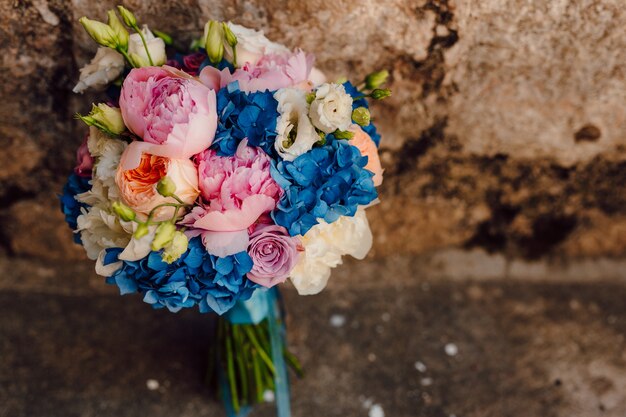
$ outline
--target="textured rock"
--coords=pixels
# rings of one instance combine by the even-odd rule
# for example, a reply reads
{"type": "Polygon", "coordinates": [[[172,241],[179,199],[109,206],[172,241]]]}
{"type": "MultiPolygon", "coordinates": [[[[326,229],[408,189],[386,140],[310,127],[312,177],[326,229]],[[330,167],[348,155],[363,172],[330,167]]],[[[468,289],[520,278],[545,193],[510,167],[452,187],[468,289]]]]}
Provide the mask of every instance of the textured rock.
{"type": "MultiPolygon", "coordinates": [[[[376,238],[374,254],[381,257],[394,253],[423,253],[448,247],[480,247],[512,257],[539,257],[547,254],[567,257],[625,255],[626,193],[626,78],[620,65],[626,58],[626,15],[618,0],[535,1],[519,0],[404,0],[376,1],[315,0],[306,2],[264,1],[228,2],[216,0],[167,2],[134,0],[122,2],[137,13],[141,21],[172,34],[184,44],[198,34],[207,18],[228,20],[264,30],[271,39],[316,53],[318,66],[332,79],[342,76],[359,79],[373,69],[390,68],[394,95],[383,104],[375,103],[373,114],[384,136],[382,159],[388,174],[381,191],[382,203],[369,211],[376,238]]],[[[80,143],[85,128],[71,118],[76,111],[85,112],[95,95],[74,96],[70,93],[80,67],[91,58],[96,48],[76,20],[83,15],[99,19],[118,2],[74,0],[0,2],[1,78],[6,81],[0,88],[0,134],[6,147],[0,160],[0,198],[5,222],[23,200],[51,202],[44,193],[59,189],[72,164],[75,147],[80,143]]],[[[15,254],[36,254],[22,244],[10,241],[18,235],[12,233],[2,244],[15,254]]],[[[65,258],[65,244],[51,245],[48,256],[65,258]]],[[[35,230],[51,230],[55,227],[34,225],[35,230]]],[[[31,225],[17,222],[12,231],[31,225]]],[[[48,223],[61,218],[47,216],[48,223]]]]}

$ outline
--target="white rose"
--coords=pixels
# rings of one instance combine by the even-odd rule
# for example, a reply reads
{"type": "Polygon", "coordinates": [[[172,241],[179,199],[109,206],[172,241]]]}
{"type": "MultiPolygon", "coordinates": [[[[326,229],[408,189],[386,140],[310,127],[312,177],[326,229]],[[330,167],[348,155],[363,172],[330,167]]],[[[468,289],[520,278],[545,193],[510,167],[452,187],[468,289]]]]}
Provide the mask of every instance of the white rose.
{"type": "Polygon", "coordinates": [[[100,47],[91,61],[80,70],[80,76],[79,81],[73,89],[74,93],[81,93],[89,88],[98,89],[103,89],[111,82],[118,78],[123,71],[125,65],[123,55],[110,48],[104,47],[100,47]]]}
{"type": "Polygon", "coordinates": [[[373,239],[364,208],[359,208],[354,217],[342,216],[336,221],[330,224],[319,219],[320,223],[312,227],[304,236],[300,237],[301,242],[305,250],[301,255],[298,263],[291,272],[290,278],[300,295],[316,294],[324,289],[330,276],[331,269],[342,263],[342,256],[350,255],[358,259],[363,259],[371,248],[373,239]]]}
{"type": "Polygon", "coordinates": [[[133,230],[133,223],[121,221],[117,216],[97,206],[87,209],[83,209],[83,213],[77,217],[78,230],[81,235],[81,240],[89,258],[95,261],[103,249],[112,248],[124,248],[130,241],[133,230]]]}
{"type": "MultiPolygon", "coordinates": [[[[155,36],[145,24],[142,29],[143,34],[154,65],[155,66],[162,66],[167,60],[164,40],[155,36]]],[[[129,36],[128,55],[134,54],[140,57],[141,61],[141,66],[150,66],[147,53],[140,36],[138,33],[134,33],[129,36]]]]}
{"type": "Polygon", "coordinates": [[[295,159],[300,155],[310,150],[316,142],[320,139],[308,116],[308,105],[306,101],[306,92],[302,90],[293,88],[286,88],[278,90],[273,97],[278,101],[278,108],[279,116],[276,129],[278,134],[275,141],[275,148],[278,153],[284,160],[291,161],[295,159]]]}
{"type": "Polygon", "coordinates": [[[352,97],[347,94],[343,85],[326,83],[321,85],[316,91],[315,98],[311,104],[309,114],[314,126],[326,133],[331,133],[337,130],[345,131],[352,125],[352,97]]]}
{"type": "MultiPolygon", "coordinates": [[[[262,56],[269,54],[286,54],[291,53],[289,49],[283,45],[271,41],[265,37],[262,31],[259,31],[229,22],[228,26],[237,38],[236,53],[237,51],[237,66],[240,67],[247,63],[255,65],[262,56]]],[[[225,47],[225,56],[228,61],[232,63],[233,57],[231,47],[225,47]]]]}

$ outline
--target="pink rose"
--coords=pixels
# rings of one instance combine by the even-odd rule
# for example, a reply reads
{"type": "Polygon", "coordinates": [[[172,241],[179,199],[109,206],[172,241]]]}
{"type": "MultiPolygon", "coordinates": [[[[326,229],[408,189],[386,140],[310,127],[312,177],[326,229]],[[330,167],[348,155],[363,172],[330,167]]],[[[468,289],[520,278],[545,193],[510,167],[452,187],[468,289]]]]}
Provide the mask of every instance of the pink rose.
{"type": "MultiPolygon", "coordinates": [[[[124,170],[122,166],[128,154],[128,147],[122,155],[119,167],[116,173],[116,183],[119,188],[122,201],[136,212],[147,217],[156,206],[165,203],[177,203],[174,198],[161,196],[156,189],[157,183],[164,177],[169,177],[177,187],[175,193],[185,204],[193,204],[199,195],[197,171],[193,162],[188,159],[169,159],[164,157],[146,154],[142,155],[140,163],[136,168],[129,170],[124,170]]],[[[153,220],[161,221],[171,218],[174,214],[175,208],[170,206],[157,209],[153,216],[153,220]]],[[[185,213],[179,210],[179,216],[185,213]]]]}
{"type": "Polygon", "coordinates": [[[198,70],[202,63],[207,59],[207,55],[200,52],[195,53],[183,56],[182,61],[183,59],[183,66],[182,68],[184,71],[193,75],[197,75],[198,70]]]}
{"type": "Polygon", "coordinates": [[[175,159],[186,159],[205,150],[211,145],[217,126],[216,101],[215,93],[190,75],[171,67],[138,67],[131,71],[123,83],[119,104],[126,127],[144,140],[132,142],[127,149],[128,153],[125,159],[125,170],[136,168],[139,164],[143,153],[175,159]]]}
{"type": "Polygon", "coordinates": [[[281,88],[294,87],[310,90],[313,86],[309,79],[313,65],[314,57],[310,54],[305,54],[302,50],[294,53],[265,55],[255,64],[248,62],[242,68],[236,69],[232,74],[227,68],[220,71],[210,66],[205,67],[200,74],[200,80],[210,88],[217,90],[224,87],[234,81],[238,81],[240,89],[245,92],[253,92],[269,90],[274,91],[281,88]]]}
{"type": "Polygon", "coordinates": [[[365,168],[375,174],[373,177],[374,186],[378,186],[382,184],[384,171],[381,164],[377,148],[375,143],[368,134],[361,129],[358,125],[353,125],[349,130],[354,133],[354,137],[348,142],[352,145],[358,148],[361,154],[368,157],[368,162],[365,168]]]}
{"type": "Polygon", "coordinates": [[[91,155],[89,151],[87,143],[89,135],[87,134],[84,139],[82,143],[77,150],[76,157],[77,162],[74,170],[75,174],[81,177],[88,178],[92,177],[92,171],[94,163],[94,159],[91,155]]]}
{"type": "Polygon", "coordinates": [[[268,288],[285,281],[296,264],[299,258],[299,248],[303,250],[298,239],[290,236],[285,228],[275,225],[260,224],[250,236],[250,241],[248,249],[248,253],[254,262],[253,269],[246,275],[250,280],[258,284],[268,288]]]}
{"type": "Polygon", "coordinates": [[[231,157],[218,156],[216,151],[210,149],[197,156],[196,160],[199,176],[199,187],[204,206],[196,209],[185,219],[185,223],[195,229],[199,229],[205,246],[210,253],[219,256],[225,256],[246,250],[249,241],[248,230],[263,214],[273,210],[283,191],[270,175],[270,158],[261,149],[248,146],[246,139],[240,143],[235,155],[231,157]]]}

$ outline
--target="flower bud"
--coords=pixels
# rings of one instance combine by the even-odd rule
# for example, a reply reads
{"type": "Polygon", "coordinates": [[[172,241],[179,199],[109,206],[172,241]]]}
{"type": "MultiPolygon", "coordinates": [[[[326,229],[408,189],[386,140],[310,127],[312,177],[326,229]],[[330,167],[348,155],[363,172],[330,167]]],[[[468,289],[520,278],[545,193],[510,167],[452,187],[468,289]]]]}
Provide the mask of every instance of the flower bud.
{"type": "Polygon", "coordinates": [[[132,12],[124,7],[120,5],[118,5],[118,10],[123,20],[126,25],[132,28],[134,28],[137,26],[137,22],[136,18],[132,12]]]}
{"type": "Polygon", "coordinates": [[[85,17],[81,17],[79,21],[91,38],[99,44],[106,47],[115,48],[119,43],[116,35],[114,30],[109,25],[93,20],[91,20],[85,17]]]}
{"type": "Polygon", "coordinates": [[[156,30],[153,29],[152,31],[155,36],[162,39],[166,45],[171,45],[173,44],[173,40],[171,36],[166,33],[156,30]]]}
{"type": "Polygon", "coordinates": [[[107,12],[108,16],[108,24],[113,30],[115,34],[118,41],[118,47],[125,51],[128,49],[129,33],[125,27],[121,23],[114,10],[110,10],[107,12]]]}
{"type": "Polygon", "coordinates": [[[156,189],[159,194],[164,197],[169,197],[173,195],[176,191],[176,186],[173,180],[169,177],[163,177],[157,184],[156,189]]]}
{"type": "Polygon", "coordinates": [[[316,97],[316,93],[314,92],[310,92],[306,94],[306,100],[308,104],[310,104],[314,101],[316,97]]]}
{"type": "Polygon", "coordinates": [[[94,126],[112,135],[118,135],[126,130],[120,109],[118,108],[111,107],[104,103],[99,103],[98,105],[94,104],[90,113],[86,116],[78,115],[79,118],[89,126],[94,126]]]}
{"type": "Polygon", "coordinates": [[[224,54],[224,35],[223,26],[219,22],[215,21],[210,21],[207,23],[208,27],[208,31],[205,29],[206,34],[207,32],[205,48],[208,56],[210,60],[213,64],[217,64],[222,61],[224,54]]]}
{"type": "Polygon", "coordinates": [[[344,139],[349,140],[353,138],[354,137],[354,133],[350,131],[343,131],[337,130],[332,134],[334,135],[336,139],[340,140],[344,139]]]}
{"type": "Polygon", "coordinates": [[[174,237],[176,231],[176,227],[173,223],[167,222],[163,222],[158,225],[156,232],[153,242],[152,240],[151,248],[153,251],[157,251],[163,248],[171,242],[174,237]]]}
{"type": "Polygon", "coordinates": [[[374,89],[376,90],[372,91],[371,96],[373,99],[380,100],[385,98],[391,96],[391,90],[389,89],[374,89]]]}
{"type": "Polygon", "coordinates": [[[123,203],[119,201],[112,202],[112,209],[121,220],[126,221],[131,221],[135,219],[136,213],[129,207],[123,203]]]}
{"type": "Polygon", "coordinates": [[[361,126],[366,126],[370,124],[370,118],[371,118],[369,110],[365,107],[359,107],[355,109],[354,109],[352,113],[352,120],[356,123],[361,126]]]}
{"type": "Polygon", "coordinates": [[[238,41],[236,36],[232,31],[228,25],[225,21],[222,25],[226,42],[233,48],[237,45],[238,41]]]}
{"type": "Polygon", "coordinates": [[[149,233],[149,228],[147,224],[145,223],[139,223],[133,235],[134,239],[140,239],[145,236],[149,233]]]}
{"type": "Polygon", "coordinates": [[[161,256],[164,262],[170,264],[178,259],[187,251],[188,247],[188,238],[184,233],[180,231],[176,231],[170,243],[165,247],[163,252],[161,256]]]}
{"type": "Polygon", "coordinates": [[[390,73],[386,70],[382,70],[380,71],[374,72],[366,76],[365,81],[365,88],[369,90],[376,89],[383,85],[387,80],[390,73]]]}

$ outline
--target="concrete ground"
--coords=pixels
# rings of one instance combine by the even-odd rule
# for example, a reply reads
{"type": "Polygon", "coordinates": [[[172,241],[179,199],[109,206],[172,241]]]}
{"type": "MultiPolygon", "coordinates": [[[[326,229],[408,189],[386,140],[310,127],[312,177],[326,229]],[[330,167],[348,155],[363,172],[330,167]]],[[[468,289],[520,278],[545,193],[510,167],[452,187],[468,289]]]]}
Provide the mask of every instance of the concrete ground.
{"type": "MultiPolygon", "coordinates": [[[[293,417],[406,417],[410,416],[447,417],[561,417],[626,416],[626,285],[623,280],[525,280],[494,276],[487,279],[454,279],[427,274],[410,260],[397,259],[393,261],[352,263],[339,269],[329,288],[319,296],[300,297],[291,289],[284,291],[289,313],[289,342],[307,370],[306,378],[292,381],[293,417]]],[[[223,416],[222,409],[202,383],[207,359],[209,317],[190,310],[176,314],[153,310],[136,296],[121,297],[90,272],[91,263],[56,264],[0,259],[0,417],[146,416],[181,417],[223,416]]],[[[274,416],[271,404],[258,407],[250,416],[274,416]]]]}

